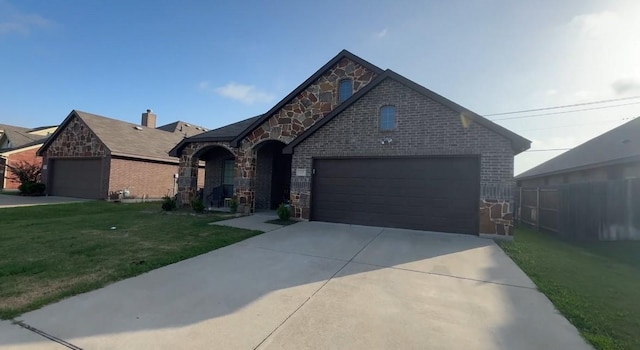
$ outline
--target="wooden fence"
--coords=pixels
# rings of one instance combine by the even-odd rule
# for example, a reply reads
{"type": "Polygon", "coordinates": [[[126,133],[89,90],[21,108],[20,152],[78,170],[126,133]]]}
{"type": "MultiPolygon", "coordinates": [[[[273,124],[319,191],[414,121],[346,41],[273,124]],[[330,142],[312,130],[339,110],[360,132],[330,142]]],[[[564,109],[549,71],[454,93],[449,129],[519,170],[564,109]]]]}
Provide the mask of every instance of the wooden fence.
{"type": "Polygon", "coordinates": [[[563,237],[575,240],[640,240],[640,179],[635,179],[593,182],[529,188],[519,188],[517,195],[517,204],[516,219],[539,229],[543,229],[554,232],[563,237]]]}

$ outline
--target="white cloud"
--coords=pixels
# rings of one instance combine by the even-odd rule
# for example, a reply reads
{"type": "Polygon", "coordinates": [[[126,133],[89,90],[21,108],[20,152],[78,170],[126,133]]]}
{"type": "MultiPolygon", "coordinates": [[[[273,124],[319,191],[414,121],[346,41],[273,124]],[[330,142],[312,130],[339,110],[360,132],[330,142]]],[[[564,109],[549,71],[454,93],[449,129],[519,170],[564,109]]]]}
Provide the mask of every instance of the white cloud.
{"type": "Polygon", "coordinates": [[[199,83],[199,88],[203,90],[209,90],[209,82],[207,81],[203,81],[199,83]]]}
{"type": "Polygon", "coordinates": [[[632,79],[628,78],[629,79],[619,79],[612,83],[612,88],[617,95],[622,95],[628,92],[640,92],[640,80],[636,79],[632,79]]]}
{"type": "MultiPolygon", "coordinates": [[[[261,103],[266,103],[274,101],[275,95],[260,91],[253,85],[246,85],[233,82],[227,83],[227,85],[213,89],[214,92],[224,97],[234,99],[246,104],[261,103]]],[[[200,82],[200,88],[210,90],[208,82],[200,82]]]]}
{"type": "Polygon", "coordinates": [[[380,39],[386,36],[388,32],[388,30],[389,29],[385,28],[378,32],[377,32],[374,34],[376,38],[380,39]]]}
{"type": "Polygon", "coordinates": [[[54,22],[37,14],[22,13],[16,9],[12,5],[7,2],[0,2],[0,35],[3,35],[13,33],[18,33],[24,35],[30,34],[33,29],[40,28],[45,28],[53,26],[54,22]]]}

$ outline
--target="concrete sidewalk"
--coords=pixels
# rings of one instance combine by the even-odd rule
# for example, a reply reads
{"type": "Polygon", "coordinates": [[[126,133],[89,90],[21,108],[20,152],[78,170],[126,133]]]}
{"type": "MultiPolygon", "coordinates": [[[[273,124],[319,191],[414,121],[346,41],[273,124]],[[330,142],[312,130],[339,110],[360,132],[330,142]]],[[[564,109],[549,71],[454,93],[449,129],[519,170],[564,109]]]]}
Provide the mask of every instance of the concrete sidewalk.
{"type": "Polygon", "coordinates": [[[252,215],[246,216],[220,221],[209,223],[212,225],[227,226],[245,229],[262,231],[267,232],[282,228],[283,226],[279,225],[266,223],[266,221],[278,219],[276,212],[266,211],[268,212],[259,212],[252,215]]]}
{"type": "MultiPolygon", "coordinates": [[[[254,237],[239,243],[71,298],[16,318],[47,334],[84,349],[328,349],[572,349],[591,349],[574,328],[493,241],[469,236],[314,222],[302,222],[254,237]]],[[[0,323],[0,349],[58,349],[59,343],[35,338],[20,326],[0,323]]]]}
{"type": "Polygon", "coordinates": [[[19,207],[27,206],[46,205],[67,203],[82,202],[91,201],[87,199],[55,196],[36,196],[34,197],[28,196],[10,195],[0,194],[0,208],[19,207]]]}

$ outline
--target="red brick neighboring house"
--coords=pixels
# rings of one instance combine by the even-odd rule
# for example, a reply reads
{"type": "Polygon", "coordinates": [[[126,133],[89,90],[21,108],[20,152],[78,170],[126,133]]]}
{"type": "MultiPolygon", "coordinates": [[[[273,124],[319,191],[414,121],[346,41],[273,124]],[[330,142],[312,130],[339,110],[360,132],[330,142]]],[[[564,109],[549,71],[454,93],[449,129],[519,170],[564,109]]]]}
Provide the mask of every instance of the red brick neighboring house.
{"type": "Polygon", "coordinates": [[[204,195],[207,205],[221,205],[221,197],[237,197],[242,212],[250,213],[262,209],[273,209],[280,203],[289,202],[294,216],[311,220],[471,234],[510,235],[512,231],[513,173],[514,156],[530,147],[530,141],[427,89],[389,70],[383,70],[347,51],[342,51],[264,114],[182,140],[169,154],[181,158],[178,185],[180,202],[187,205],[196,192],[200,161],[206,161],[204,195]]]}
{"type": "Polygon", "coordinates": [[[203,132],[205,129],[181,121],[155,128],[156,115],[150,110],[142,114],[142,126],[89,113],[73,110],[62,123],[58,129],[43,145],[36,153],[44,158],[42,177],[47,186],[47,194],[54,195],[98,199],[116,198],[119,192],[125,192],[129,197],[140,198],[160,198],[165,195],[173,195],[176,189],[175,181],[178,170],[178,159],[168,155],[168,151],[183,138],[203,132]]]}
{"type": "Polygon", "coordinates": [[[19,164],[22,161],[40,165],[42,161],[41,157],[37,156],[36,152],[40,146],[44,143],[48,136],[56,130],[57,126],[49,126],[34,128],[26,128],[7,125],[0,125],[0,189],[6,189],[11,190],[18,189],[19,181],[15,180],[14,175],[10,170],[10,166],[19,164]]]}

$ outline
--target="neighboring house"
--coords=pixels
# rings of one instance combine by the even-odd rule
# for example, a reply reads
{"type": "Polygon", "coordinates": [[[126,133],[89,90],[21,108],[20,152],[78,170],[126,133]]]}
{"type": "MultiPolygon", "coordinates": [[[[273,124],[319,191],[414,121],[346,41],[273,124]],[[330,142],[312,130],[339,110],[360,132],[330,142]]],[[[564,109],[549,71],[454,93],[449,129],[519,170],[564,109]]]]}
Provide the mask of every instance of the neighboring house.
{"type": "Polygon", "coordinates": [[[35,128],[26,128],[0,124],[0,189],[17,189],[20,184],[15,178],[14,174],[10,171],[10,166],[16,165],[23,161],[38,165],[41,165],[41,157],[36,155],[36,151],[45,141],[49,135],[56,131],[57,126],[47,126],[35,128]]]}
{"type": "Polygon", "coordinates": [[[196,195],[199,161],[206,161],[204,196],[207,207],[221,205],[221,197],[235,196],[243,212],[274,208],[280,203],[289,202],[295,217],[313,220],[473,234],[489,234],[510,235],[512,230],[513,156],[529,148],[530,141],[389,70],[383,70],[346,51],[342,51],[265,114],[182,140],[169,153],[180,158],[178,200],[185,205],[196,195]]]}
{"type": "Polygon", "coordinates": [[[627,179],[640,177],[640,118],[637,118],[590,140],[558,156],[517,176],[516,179],[520,187],[538,187],[548,185],[597,181],[627,179]]]}
{"type": "Polygon", "coordinates": [[[200,128],[183,122],[175,122],[155,129],[156,116],[150,109],[142,114],[142,124],[138,125],[84,112],[73,110],[54,133],[37,152],[43,157],[43,168],[42,179],[47,185],[47,194],[54,195],[98,199],[115,198],[120,191],[127,192],[130,196],[140,198],[159,198],[165,195],[173,195],[176,189],[175,180],[178,169],[178,159],[168,155],[168,151],[183,138],[204,131],[200,128]]]}

